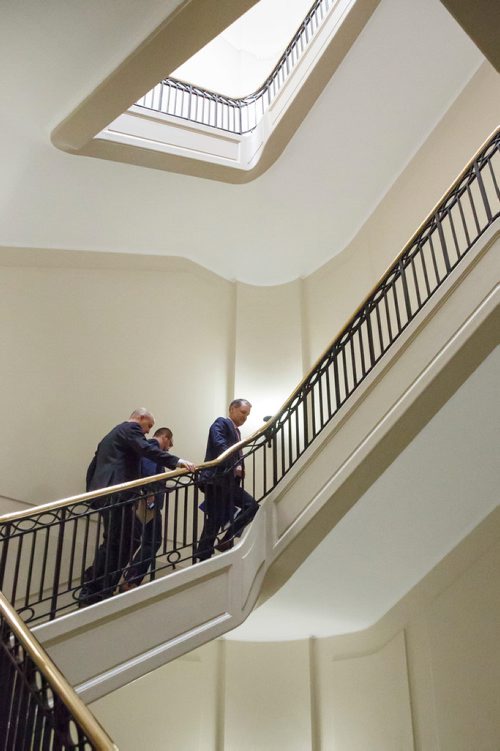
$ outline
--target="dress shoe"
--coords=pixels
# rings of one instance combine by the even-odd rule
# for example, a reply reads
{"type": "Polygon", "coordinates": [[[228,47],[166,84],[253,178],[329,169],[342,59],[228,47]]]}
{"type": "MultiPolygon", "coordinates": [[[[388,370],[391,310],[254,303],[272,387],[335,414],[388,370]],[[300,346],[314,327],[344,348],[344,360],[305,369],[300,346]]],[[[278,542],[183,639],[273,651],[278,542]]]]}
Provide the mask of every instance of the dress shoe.
{"type": "Polygon", "coordinates": [[[234,540],[232,539],[224,540],[224,539],[214,546],[220,552],[225,552],[233,548],[234,544],[234,540]]]}
{"type": "Polygon", "coordinates": [[[76,599],[77,599],[78,605],[80,609],[97,603],[103,601],[104,597],[102,593],[93,592],[83,587],[80,592],[76,599]]]}
{"type": "Polygon", "coordinates": [[[138,585],[132,582],[129,582],[125,581],[120,584],[119,588],[119,592],[121,593],[130,591],[136,588],[137,588],[138,585]]]}

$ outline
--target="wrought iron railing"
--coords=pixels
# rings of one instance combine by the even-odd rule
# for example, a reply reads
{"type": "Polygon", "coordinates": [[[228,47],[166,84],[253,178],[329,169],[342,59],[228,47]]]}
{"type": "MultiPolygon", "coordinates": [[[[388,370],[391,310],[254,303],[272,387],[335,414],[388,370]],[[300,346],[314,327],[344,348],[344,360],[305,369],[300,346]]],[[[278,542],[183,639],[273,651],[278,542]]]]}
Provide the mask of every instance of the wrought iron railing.
{"type": "Polygon", "coordinates": [[[34,751],[40,749],[52,749],[60,751],[118,751],[115,745],[77,695],[8,602],[0,592],[0,628],[1,634],[0,657],[0,748],[4,751],[34,751]]]}
{"type": "MultiPolygon", "coordinates": [[[[277,414],[249,439],[236,446],[209,466],[219,465],[230,455],[239,463],[238,451],[243,450],[246,461],[245,487],[259,503],[273,490],[342,407],[442,285],[484,232],[500,215],[500,131],[498,129],[453,185],[376,286],[277,414]]],[[[108,568],[101,589],[106,596],[119,589],[122,572],[148,541],[150,552],[140,561],[146,581],[193,562],[204,517],[198,507],[203,498],[199,473],[178,471],[49,504],[27,511],[0,517],[0,587],[28,623],[43,621],[75,609],[82,585],[93,579],[91,565],[100,541],[105,513],[92,507],[91,501],[105,496],[110,502],[126,489],[128,493],[126,502],[121,498],[119,523],[128,528],[131,516],[144,507],[147,497],[154,493],[165,496],[163,515],[153,521],[153,544],[145,539],[146,524],[139,526],[139,534],[123,536],[116,566],[108,568]],[[159,489],[158,481],[167,484],[159,489]]]]}
{"type": "Polygon", "coordinates": [[[241,98],[234,98],[219,94],[170,77],[163,80],[139,100],[136,105],[150,110],[240,135],[252,131],[257,125],[288,79],[332,8],[342,4],[342,0],[315,0],[315,1],[270,75],[256,92],[241,98]]]}

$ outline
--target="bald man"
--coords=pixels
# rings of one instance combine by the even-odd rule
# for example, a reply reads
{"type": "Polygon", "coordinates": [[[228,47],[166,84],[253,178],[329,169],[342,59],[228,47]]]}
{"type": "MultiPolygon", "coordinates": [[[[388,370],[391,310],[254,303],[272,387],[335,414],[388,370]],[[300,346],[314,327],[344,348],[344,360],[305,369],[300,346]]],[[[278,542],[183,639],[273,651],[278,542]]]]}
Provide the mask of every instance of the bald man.
{"type": "MultiPolygon", "coordinates": [[[[193,471],[195,467],[191,461],[182,459],[161,449],[157,442],[151,443],[144,437],[154,426],[154,417],[146,408],[140,408],[133,411],[129,419],[113,428],[99,443],[94,457],[87,471],[86,482],[87,492],[134,480],[140,477],[140,463],[142,456],[168,469],[185,468],[193,471]]],[[[104,531],[102,544],[97,549],[93,565],[84,572],[85,583],[80,592],[78,599],[81,606],[93,604],[112,594],[120,577],[123,567],[127,564],[132,542],[134,505],[130,500],[136,496],[136,491],[125,491],[96,499],[91,503],[93,507],[101,510],[104,531]]]]}

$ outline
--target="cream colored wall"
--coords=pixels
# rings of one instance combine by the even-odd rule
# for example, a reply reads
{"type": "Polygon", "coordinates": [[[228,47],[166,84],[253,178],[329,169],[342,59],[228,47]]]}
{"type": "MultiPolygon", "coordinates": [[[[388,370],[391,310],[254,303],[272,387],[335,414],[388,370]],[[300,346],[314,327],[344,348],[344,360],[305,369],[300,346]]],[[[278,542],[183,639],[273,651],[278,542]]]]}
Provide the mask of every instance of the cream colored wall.
{"type": "Polygon", "coordinates": [[[305,751],[311,744],[310,687],[308,678],[309,668],[309,652],[307,642],[294,642],[270,644],[260,644],[227,642],[225,664],[225,719],[223,748],[241,751],[275,751],[280,748],[289,751],[305,751]]]}
{"type": "Polygon", "coordinates": [[[470,81],[400,176],[344,251],[304,280],[304,295],[307,314],[305,332],[310,349],[309,365],[319,356],[385,271],[480,146],[500,123],[500,76],[486,61],[470,81]]]}
{"type": "Polygon", "coordinates": [[[196,650],[161,669],[157,670],[90,705],[91,710],[107,730],[121,751],[139,751],[164,751],[168,749],[196,751],[210,751],[215,748],[219,725],[218,713],[222,698],[216,684],[223,678],[220,674],[221,656],[221,642],[212,642],[200,650],[196,650]]]}
{"type": "MultiPolygon", "coordinates": [[[[84,472],[99,439],[116,423],[127,418],[134,406],[146,406],[154,412],[158,426],[165,423],[174,429],[174,452],[200,462],[203,458],[208,427],[216,416],[226,413],[228,401],[238,394],[250,399],[255,406],[244,435],[261,426],[263,415],[275,412],[298,382],[302,372],[300,281],[279,287],[263,288],[232,284],[188,262],[171,259],[146,259],[108,254],[5,250],[0,257],[0,318],[4,352],[1,379],[5,400],[5,421],[22,440],[7,441],[0,458],[1,494],[37,504],[83,491],[84,472]]],[[[1,503],[2,512],[12,511],[12,504],[1,503]]]]}
{"type": "MultiPolygon", "coordinates": [[[[232,346],[227,326],[233,312],[231,285],[214,275],[191,269],[148,267],[143,261],[129,268],[123,257],[98,259],[88,254],[60,254],[51,266],[42,266],[34,254],[22,257],[25,264],[0,266],[0,315],[3,346],[1,383],[4,396],[4,423],[7,434],[0,460],[1,493],[9,497],[39,503],[83,491],[85,469],[101,437],[139,405],[152,409],[158,425],[167,424],[174,429],[174,451],[198,461],[203,458],[207,427],[226,405],[228,393],[227,373],[231,368],[232,346]]],[[[6,254],[3,260],[12,263],[12,255],[6,254]]]]}
{"type": "Polygon", "coordinates": [[[344,749],[350,751],[407,751],[414,750],[408,674],[406,666],[406,654],[404,632],[399,632],[392,640],[373,653],[337,658],[321,655],[324,649],[319,644],[314,667],[318,675],[319,695],[318,704],[320,747],[344,749]]]}
{"type": "Polygon", "coordinates": [[[446,557],[378,623],[364,631],[343,636],[284,643],[217,642],[208,645],[91,705],[93,711],[123,751],[137,749],[136,715],[143,719],[141,745],[151,751],[161,751],[168,745],[181,751],[291,751],[414,751],[497,751],[500,744],[500,653],[498,649],[500,614],[500,506],[446,557]],[[130,723],[126,721],[127,707],[135,707],[130,723]],[[148,704],[144,696],[154,697],[148,704]]]}
{"type": "Polygon", "coordinates": [[[245,427],[245,433],[252,432],[262,426],[262,417],[276,413],[302,377],[302,329],[301,284],[299,280],[285,285],[265,287],[258,287],[237,283],[236,289],[235,340],[235,395],[249,399],[255,407],[245,427]]]}

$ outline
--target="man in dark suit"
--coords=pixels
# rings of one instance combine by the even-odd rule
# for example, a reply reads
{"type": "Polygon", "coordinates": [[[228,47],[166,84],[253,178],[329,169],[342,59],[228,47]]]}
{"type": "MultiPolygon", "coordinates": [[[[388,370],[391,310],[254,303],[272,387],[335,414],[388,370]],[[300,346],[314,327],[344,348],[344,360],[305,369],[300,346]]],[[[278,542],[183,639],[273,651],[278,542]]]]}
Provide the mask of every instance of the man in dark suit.
{"type": "MultiPolygon", "coordinates": [[[[195,556],[200,562],[213,556],[215,539],[225,524],[229,524],[227,531],[217,546],[217,550],[224,551],[232,548],[234,536],[239,536],[246,525],[251,522],[259,507],[256,501],[242,486],[245,472],[243,455],[239,452],[235,452],[216,467],[203,470],[200,480],[205,490],[205,520],[195,556]]],[[[252,404],[244,399],[235,399],[229,404],[229,418],[218,417],[210,428],[206,450],[205,461],[212,461],[241,440],[240,429],[250,413],[252,404]]]]}
{"type": "MultiPolygon", "coordinates": [[[[185,468],[194,471],[194,465],[189,461],[181,459],[163,450],[155,443],[151,443],[144,437],[154,425],[154,418],[148,410],[141,408],[134,411],[128,420],[118,425],[107,434],[98,445],[95,455],[87,471],[87,492],[134,480],[140,477],[140,457],[146,457],[159,464],[170,469],[185,468]]],[[[102,544],[98,547],[92,566],[85,571],[84,583],[78,598],[81,605],[90,605],[112,595],[123,569],[129,559],[133,541],[134,499],[137,493],[133,491],[125,491],[94,499],[93,508],[100,508],[104,532],[102,544]]]]}
{"type": "MultiPolygon", "coordinates": [[[[128,591],[138,586],[142,581],[149,568],[153,564],[156,554],[162,543],[162,511],[167,491],[165,481],[159,481],[144,487],[143,496],[136,504],[133,525],[133,532],[134,544],[132,552],[133,557],[123,574],[123,580],[119,588],[121,592],[128,591]]],[[[156,430],[152,439],[148,439],[148,443],[157,445],[160,449],[169,452],[173,446],[173,434],[171,428],[162,427],[156,430]]],[[[146,457],[142,457],[140,464],[140,477],[148,477],[162,473],[166,470],[163,464],[159,464],[146,457]]]]}

